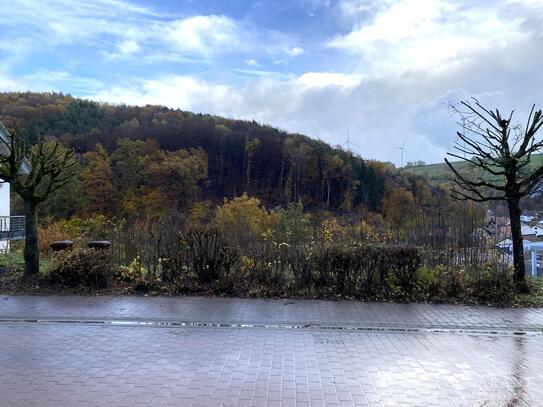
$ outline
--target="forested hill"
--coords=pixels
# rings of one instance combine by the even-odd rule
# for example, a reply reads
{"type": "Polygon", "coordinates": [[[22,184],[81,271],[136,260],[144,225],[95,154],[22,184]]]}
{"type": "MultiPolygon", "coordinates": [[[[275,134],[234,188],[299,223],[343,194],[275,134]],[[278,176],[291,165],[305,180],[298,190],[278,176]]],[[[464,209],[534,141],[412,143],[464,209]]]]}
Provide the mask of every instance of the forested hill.
{"type": "Polygon", "coordinates": [[[299,134],[292,134],[254,122],[235,120],[154,106],[137,107],[120,105],[101,104],[54,93],[0,93],[0,119],[10,131],[17,128],[32,143],[38,134],[59,140],[67,147],[73,147],[81,158],[80,180],[82,185],[76,194],[90,201],[85,203],[86,208],[92,208],[93,200],[113,200],[111,206],[102,210],[117,215],[128,208],[146,205],[158,207],[161,199],[180,208],[187,208],[198,200],[207,199],[213,202],[247,193],[259,197],[268,207],[301,200],[305,207],[348,211],[357,207],[364,207],[372,211],[379,211],[388,187],[392,184],[411,191],[416,183],[405,176],[401,176],[389,165],[365,160],[348,152],[299,134]],[[103,195],[92,198],[93,193],[103,195]]]}

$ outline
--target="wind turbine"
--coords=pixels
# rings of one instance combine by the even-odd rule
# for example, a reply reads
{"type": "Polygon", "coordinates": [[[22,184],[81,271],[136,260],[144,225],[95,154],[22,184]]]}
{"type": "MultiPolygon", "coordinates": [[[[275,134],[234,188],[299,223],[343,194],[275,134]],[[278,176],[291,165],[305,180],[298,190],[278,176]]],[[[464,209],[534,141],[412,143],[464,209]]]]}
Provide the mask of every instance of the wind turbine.
{"type": "Polygon", "coordinates": [[[401,166],[403,169],[404,165],[404,157],[405,145],[407,140],[409,136],[407,136],[404,140],[404,141],[401,146],[402,147],[397,147],[395,148],[401,151],[401,166]]]}

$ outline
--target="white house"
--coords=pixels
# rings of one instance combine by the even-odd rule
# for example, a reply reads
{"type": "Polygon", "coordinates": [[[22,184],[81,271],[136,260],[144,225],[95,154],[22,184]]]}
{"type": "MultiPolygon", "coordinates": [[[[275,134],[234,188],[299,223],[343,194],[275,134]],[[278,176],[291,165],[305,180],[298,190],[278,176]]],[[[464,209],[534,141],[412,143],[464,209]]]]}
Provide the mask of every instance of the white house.
{"type": "Polygon", "coordinates": [[[543,245],[543,241],[529,242],[525,241],[523,244],[525,252],[529,252],[529,259],[530,275],[535,276],[539,275],[538,271],[540,271],[542,261],[543,245]]]}
{"type": "Polygon", "coordinates": [[[527,223],[532,222],[535,218],[534,216],[526,215],[521,215],[520,218],[521,222],[527,223]]]}
{"type": "Polygon", "coordinates": [[[521,226],[521,230],[522,236],[536,235],[534,236],[538,237],[543,236],[543,226],[539,225],[533,226],[523,225],[521,226]]]}
{"type": "MultiPolygon", "coordinates": [[[[19,240],[24,238],[25,226],[25,216],[11,216],[10,205],[10,184],[0,179],[0,251],[5,251],[9,250],[11,240],[19,240]]],[[[10,134],[0,121],[0,154],[9,154],[10,134]]],[[[23,163],[21,170],[24,174],[30,172],[30,164],[26,159],[23,163]]]]}

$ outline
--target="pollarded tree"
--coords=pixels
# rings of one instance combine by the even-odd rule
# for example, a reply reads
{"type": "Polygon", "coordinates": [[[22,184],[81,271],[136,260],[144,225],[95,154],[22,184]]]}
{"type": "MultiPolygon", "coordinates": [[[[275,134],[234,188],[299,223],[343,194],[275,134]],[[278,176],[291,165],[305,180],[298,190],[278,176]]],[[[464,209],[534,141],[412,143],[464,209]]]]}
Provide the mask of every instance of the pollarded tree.
{"type": "Polygon", "coordinates": [[[457,132],[458,137],[454,146],[456,152],[448,155],[466,162],[468,167],[462,169],[445,158],[445,161],[454,174],[452,180],[454,184],[452,191],[453,198],[480,202],[503,200],[508,204],[513,246],[514,279],[518,289],[525,289],[525,269],[523,243],[520,218],[521,214],[520,199],[530,194],[538,187],[543,176],[543,166],[532,164],[532,155],[543,150],[543,140],[536,135],[543,124],[543,113],[533,106],[525,127],[516,126],[511,123],[513,112],[504,118],[498,109],[492,111],[482,106],[475,98],[470,102],[463,102],[457,107],[453,105],[453,111],[459,115],[462,132],[457,132]]]}
{"type": "Polygon", "coordinates": [[[2,154],[0,154],[0,178],[9,183],[22,198],[24,202],[24,209],[26,218],[25,231],[25,243],[24,254],[25,266],[24,275],[27,277],[39,273],[39,246],[37,226],[38,218],[37,212],[39,204],[45,201],[50,195],[68,182],[75,175],[72,170],[76,163],[74,152],[63,147],[57,142],[45,142],[38,137],[38,143],[28,150],[26,141],[18,132],[14,132],[9,138],[9,142],[3,141],[2,154]]]}

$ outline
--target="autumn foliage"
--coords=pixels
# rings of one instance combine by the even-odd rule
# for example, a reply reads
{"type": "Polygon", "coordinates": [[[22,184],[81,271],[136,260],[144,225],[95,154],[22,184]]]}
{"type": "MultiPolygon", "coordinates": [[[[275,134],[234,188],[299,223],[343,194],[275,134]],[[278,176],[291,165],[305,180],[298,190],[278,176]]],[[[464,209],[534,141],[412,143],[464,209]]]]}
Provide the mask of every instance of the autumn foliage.
{"type": "Polygon", "coordinates": [[[483,231],[487,207],[474,205],[467,208],[450,200],[447,185],[437,186],[398,170],[390,164],[366,160],[341,148],[334,148],[322,142],[255,123],[173,110],[157,106],[136,107],[99,104],[58,94],[0,93],[0,119],[9,127],[19,126],[28,135],[39,133],[77,151],[76,176],[48,199],[40,209],[40,235],[43,253],[50,254],[49,244],[56,239],[75,239],[75,253],[55,257],[50,275],[69,286],[78,285],[70,276],[79,261],[93,278],[81,278],[85,285],[98,280],[100,287],[121,287],[127,291],[210,292],[218,294],[253,295],[343,296],[359,298],[409,300],[483,292],[485,284],[499,284],[507,292],[508,269],[483,231]],[[111,267],[92,269],[85,242],[96,239],[112,240],[111,267]]]}

